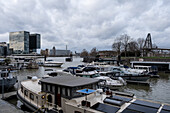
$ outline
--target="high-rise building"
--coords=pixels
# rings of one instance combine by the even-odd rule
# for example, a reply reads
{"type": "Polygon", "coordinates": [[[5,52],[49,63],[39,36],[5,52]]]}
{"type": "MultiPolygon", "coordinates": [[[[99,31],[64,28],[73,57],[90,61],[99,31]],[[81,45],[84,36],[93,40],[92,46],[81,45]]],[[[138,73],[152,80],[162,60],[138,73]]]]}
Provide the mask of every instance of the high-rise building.
{"type": "Polygon", "coordinates": [[[40,44],[40,34],[30,34],[29,39],[29,52],[36,52],[36,49],[40,49],[41,45],[40,44]]]}
{"type": "Polygon", "coordinates": [[[9,48],[12,48],[14,53],[17,54],[22,54],[20,53],[27,54],[29,53],[29,32],[25,31],[19,31],[17,32],[10,32],[9,39],[9,48]]]}
{"type": "Polygon", "coordinates": [[[36,49],[40,49],[40,34],[31,34],[27,31],[19,31],[17,32],[10,32],[9,39],[9,48],[12,49],[13,49],[14,54],[28,54],[32,52],[36,52],[36,49]]]}

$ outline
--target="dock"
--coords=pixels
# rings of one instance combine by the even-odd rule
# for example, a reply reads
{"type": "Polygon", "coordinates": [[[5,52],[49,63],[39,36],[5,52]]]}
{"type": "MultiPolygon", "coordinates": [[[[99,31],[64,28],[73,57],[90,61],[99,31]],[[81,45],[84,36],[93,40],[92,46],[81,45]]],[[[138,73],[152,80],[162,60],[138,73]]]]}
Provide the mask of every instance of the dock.
{"type": "Polygon", "coordinates": [[[13,105],[9,103],[4,100],[2,100],[11,96],[16,95],[16,91],[11,91],[13,92],[4,93],[4,95],[0,94],[0,108],[0,113],[24,113],[22,110],[18,109],[13,105]],[[3,96],[3,99],[1,99],[2,98],[3,96]]]}
{"type": "Polygon", "coordinates": [[[134,84],[139,85],[150,86],[150,83],[149,82],[141,81],[136,81],[130,80],[126,80],[126,83],[129,84],[134,84]]]}
{"type": "Polygon", "coordinates": [[[13,105],[12,105],[5,101],[1,99],[0,100],[0,113],[24,113],[22,110],[18,109],[13,105]]]}

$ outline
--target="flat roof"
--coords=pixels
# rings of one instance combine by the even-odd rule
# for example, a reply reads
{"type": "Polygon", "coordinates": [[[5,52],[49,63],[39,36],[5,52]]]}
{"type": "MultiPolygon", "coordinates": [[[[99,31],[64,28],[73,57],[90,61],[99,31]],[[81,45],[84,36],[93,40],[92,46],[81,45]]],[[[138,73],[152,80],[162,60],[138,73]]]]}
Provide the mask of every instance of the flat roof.
{"type": "Polygon", "coordinates": [[[170,64],[170,62],[163,62],[151,61],[132,61],[129,63],[138,63],[145,64],[143,63],[156,64],[170,64]]]}
{"type": "Polygon", "coordinates": [[[57,85],[71,87],[81,86],[95,83],[99,82],[99,80],[91,78],[80,77],[70,76],[59,76],[55,77],[52,77],[44,79],[39,80],[44,83],[54,84],[57,85]]]}

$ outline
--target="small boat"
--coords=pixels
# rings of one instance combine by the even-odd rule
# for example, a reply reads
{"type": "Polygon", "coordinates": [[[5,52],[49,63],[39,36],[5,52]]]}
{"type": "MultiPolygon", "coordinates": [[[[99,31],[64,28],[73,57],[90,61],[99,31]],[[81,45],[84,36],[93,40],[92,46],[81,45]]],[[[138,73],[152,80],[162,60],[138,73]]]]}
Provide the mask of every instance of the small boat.
{"type": "Polygon", "coordinates": [[[32,60],[28,62],[30,63],[27,64],[27,69],[38,69],[39,67],[39,65],[35,62],[37,61],[32,60]]]}
{"type": "Polygon", "coordinates": [[[64,63],[60,62],[59,62],[51,60],[48,60],[44,62],[44,66],[47,67],[62,67],[60,66],[64,63]]]}
{"type": "Polygon", "coordinates": [[[17,81],[17,77],[15,75],[15,77],[12,75],[13,74],[11,73],[16,71],[12,71],[10,68],[4,67],[0,67],[0,87],[1,89],[4,88],[4,90],[7,90],[13,87],[17,81]]]}
{"type": "Polygon", "coordinates": [[[155,66],[148,66],[138,65],[134,65],[134,69],[138,70],[139,71],[143,71],[143,73],[145,73],[149,74],[151,78],[159,78],[159,75],[157,74],[158,72],[158,68],[155,66]]]}
{"type": "Polygon", "coordinates": [[[99,76],[99,74],[96,70],[95,68],[91,67],[84,67],[80,69],[77,69],[75,75],[77,76],[90,78],[94,78],[99,76]]]}
{"type": "Polygon", "coordinates": [[[142,81],[147,81],[150,77],[150,75],[146,73],[131,72],[130,70],[123,69],[119,67],[117,67],[115,66],[112,70],[105,74],[108,76],[109,76],[114,79],[114,78],[119,77],[121,77],[126,80],[142,81]]]}
{"type": "Polygon", "coordinates": [[[114,80],[109,77],[105,76],[98,76],[100,77],[95,77],[95,79],[103,80],[100,82],[100,84],[102,87],[106,87],[112,90],[120,89],[122,86],[126,85],[126,82],[121,78],[117,79],[119,80],[114,80]]]}

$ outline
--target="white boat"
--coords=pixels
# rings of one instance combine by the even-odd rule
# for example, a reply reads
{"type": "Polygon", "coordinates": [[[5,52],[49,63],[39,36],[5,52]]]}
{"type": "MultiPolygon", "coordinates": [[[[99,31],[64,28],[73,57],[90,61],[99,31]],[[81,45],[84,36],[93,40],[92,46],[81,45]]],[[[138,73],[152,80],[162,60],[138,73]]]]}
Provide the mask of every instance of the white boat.
{"type": "Polygon", "coordinates": [[[60,66],[64,63],[60,62],[59,62],[51,60],[48,60],[44,62],[44,66],[47,67],[62,67],[60,66]]]}
{"type": "Polygon", "coordinates": [[[34,112],[61,113],[116,113],[151,113],[161,113],[164,111],[170,112],[170,108],[169,110],[170,105],[146,100],[141,100],[132,95],[127,95],[124,93],[120,93],[107,90],[106,92],[102,92],[104,91],[102,89],[98,89],[98,84],[100,81],[96,79],[80,77],[68,76],[59,76],[55,77],[52,77],[44,79],[39,79],[35,78],[31,80],[22,81],[21,83],[21,87],[17,92],[17,96],[22,103],[24,104],[34,112]]]}
{"type": "Polygon", "coordinates": [[[80,69],[77,69],[75,75],[81,77],[94,78],[99,76],[99,75],[95,68],[91,67],[84,67],[80,69]]]}
{"type": "Polygon", "coordinates": [[[158,70],[156,66],[148,66],[138,65],[134,65],[133,69],[134,67],[134,69],[139,71],[143,71],[143,73],[146,73],[150,75],[150,77],[155,78],[159,78],[159,75],[157,74],[158,72],[158,70]]]}
{"type": "Polygon", "coordinates": [[[114,80],[109,77],[105,76],[98,76],[100,77],[95,77],[95,79],[98,79],[103,81],[99,83],[101,84],[100,85],[105,87],[109,87],[108,88],[113,90],[118,89],[127,84],[126,83],[122,78],[121,80],[121,78],[117,80],[114,80]]]}

